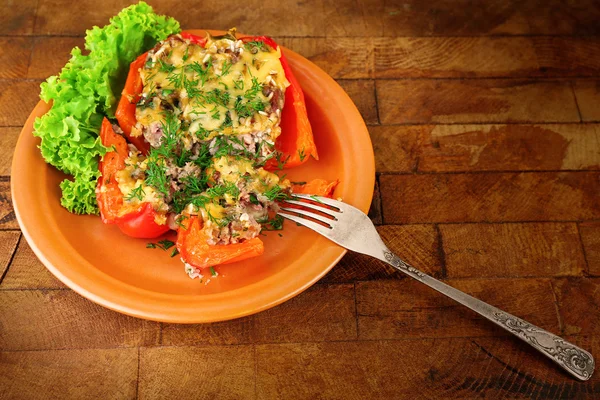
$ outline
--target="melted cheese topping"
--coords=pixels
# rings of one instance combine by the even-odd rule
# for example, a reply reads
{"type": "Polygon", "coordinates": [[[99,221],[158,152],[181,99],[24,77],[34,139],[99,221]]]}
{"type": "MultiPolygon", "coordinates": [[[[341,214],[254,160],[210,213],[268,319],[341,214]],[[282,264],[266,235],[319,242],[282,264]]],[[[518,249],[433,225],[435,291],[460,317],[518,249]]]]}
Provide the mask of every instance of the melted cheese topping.
{"type": "Polygon", "coordinates": [[[137,106],[138,132],[151,129],[153,123],[164,123],[164,110],[177,107],[180,113],[178,117],[187,125],[189,134],[195,135],[200,139],[209,139],[219,134],[230,135],[241,135],[261,132],[273,143],[279,135],[280,110],[283,105],[283,94],[289,85],[280,61],[280,49],[271,49],[264,45],[259,48],[246,46],[241,40],[221,39],[208,41],[205,48],[176,37],[167,41],[158,49],[150,54],[145,67],[140,70],[143,86],[143,107],[137,106]],[[277,100],[273,106],[273,96],[280,96],[277,100]]]}

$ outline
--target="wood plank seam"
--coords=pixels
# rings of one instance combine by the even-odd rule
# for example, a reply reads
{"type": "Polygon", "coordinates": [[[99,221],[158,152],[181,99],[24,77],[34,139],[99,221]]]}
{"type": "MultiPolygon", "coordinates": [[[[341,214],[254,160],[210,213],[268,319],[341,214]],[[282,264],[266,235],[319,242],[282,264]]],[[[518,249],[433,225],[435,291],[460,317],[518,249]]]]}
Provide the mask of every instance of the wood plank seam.
{"type": "Polygon", "coordinates": [[[5,269],[3,273],[0,277],[0,286],[1,284],[9,270],[17,251],[17,249],[24,235],[20,234],[15,247],[10,257],[7,268],[5,269]]]}
{"type": "Polygon", "coordinates": [[[139,392],[140,372],[140,363],[141,365],[140,358],[140,346],[138,346],[137,349],[137,372],[136,379],[135,398],[138,399],[139,399],[139,392]]]}
{"type": "Polygon", "coordinates": [[[375,105],[376,109],[377,121],[378,125],[381,125],[381,121],[379,108],[377,92],[377,87],[375,79],[372,79],[374,90],[373,88],[374,92],[375,105]]]}
{"type": "Polygon", "coordinates": [[[559,173],[582,174],[587,174],[597,172],[597,169],[558,169],[536,170],[526,170],[504,169],[500,169],[496,170],[478,170],[444,171],[392,171],[376,172],[377,176],[382,176],[413,175],[417,176],[438,175],[480,175],[497,174],[508,173],[531,174],[546,174],[559,173]]]}
{"type": "Polygon", "coordinates": [[[563,125],[576,125],[597,124],[600,120],[591,120],[583,122],[579,121],[552,121],[548,122],[538,121],[528,121],[524,120],[522,121],[482,122],[471,121],[467,122],[448,122],[438,123],[434,121],[422,122],[391,123],[383,123],[380,125],[371,125],[371,126],[394,127],[409,127],[432,126],[445,126],[468,125],[486,126],[493,125],[538,125],[542,126],[563,125]]]}
{"type": "Polygon", "coordinates": [[[570,85],[572,92],[574,101],[579,115],[580,121],[582,124],[583,122],[583,118],[579,104],[576,93],[575,94],[574,81],[570,81],[570,85]]]}
{"type": "Polygon", "coordinates": [[[375,180],[376,179],[377,186],[379,193],[379,209],[381,220],[381,225],[384,225],[384,221],[385,221],[382,204],[381,189],[379,174],[376,174],[375,180]]]}
{"type": "Polygon", "coordinates": [[[419,225],[460,225],[469,224],[467,225],[484,224],[497,225],[504,224],[517,224],[540,223],[569,223],[592,222],[600,222],[600,219],[591,219],[587,220],[512,220],[492,221],[460,222],[417,222],[395,223],[384,223],[379,226],[391,226],[400,225],[404,226],[419,225]]]}
{"type": "Polygon", "coordinates": [[[254,391],[255,399],[258,399],[258,354],[257,347],[254,343],[252,346],[253,350],[254,371],[254,391]]]}
{"type": "MultiPolygon", "coordinates": [[[[35,47],[37,40],[38,39],[32,39],[31,42],[30,52],[25,76],[28,76],[30,66],[31,66],[32,61],[35,47]]],[[[35,25],[35,17],[34,19],[34,27],[35,25]]],[[[37,12],[37,8],[36,6],[36,10],[37,12]]]]}
{"type": "Polygon", "coordinates": [[[439,224],[434,224],[434,228],[437,236],[437,250],[438,256],[440,261],[441,275],[438,279],[442,279],[447,278],[446,256],[445,253],[443,243],[443,239],[441,231],[439,228],[439,224]]]}
{"type": "MultiPolygon", "coordinates": [[[[541,382],[525,373],[521,372],[518,368],[512,366],[502,360],[489,351],[473,339],[471,342],[481,350],[485,354],[493,360],[501,364],[504,368],[517,375],[526,381],[530,382],[538,386],[543,386],[545,382],[541,382]]],[[[552,364],[549,360],[547,364],[552,364]]]]}
{"type": "Polygon", "coordinates": [[[356,280],[353,284],[354,298],[355,313],[356,333],[356,337],[357,341],[360,338],[359,323],[358,302],[357,299],[356,280]]]}
{"type": "Polygon", "coordinates": [[[560,335],[564,335],[565,328],[562,316],[560,310],[558,299],[554,284],[554,279],[550,280],[551,291],[553,296],[553,300],[556,312],[558,323],[559,323],[560,335]]]}
{"type": "Polygon", "coordinates": [[[585,262],[586,267],[584,271],[584,275],[588,276],[592,276],[590,271],[590,267],[587,254],[584,243],[583,238],[581,233],[580,222],[577,222],[576,225],[577,231],[579,236],[579,240],[581,245],[581,249],[585,262]]]}

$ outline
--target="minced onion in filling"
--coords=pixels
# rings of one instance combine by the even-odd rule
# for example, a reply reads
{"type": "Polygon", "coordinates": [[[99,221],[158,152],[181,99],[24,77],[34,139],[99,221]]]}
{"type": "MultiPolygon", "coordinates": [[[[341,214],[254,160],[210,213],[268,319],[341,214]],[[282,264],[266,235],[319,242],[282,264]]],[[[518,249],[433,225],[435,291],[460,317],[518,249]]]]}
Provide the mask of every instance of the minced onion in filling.
{"type": "Polygon", "coordinates": [[[169,223],[174,228],[187,215],[196,215],[202,218],[209,245],[237,243],[257,236],[264,226],[276,229],[281,226],[278,219],[269,218],[276,206],[274,202],[290,194],[290,181],[262,168],[268,160],[279,157],[274,145],[281,132],[280,123],[286,89],[289,85],[280,62],[280,50],[271,48],[262,42],[241,42],[232,31],[221,37],[209,37],[204,48],[176,34],[149,51],[144,67],[140,69],[143,91],[136,108],[137,123],[132,132],[132,136],[143,136],[152,146],[146,157],[132,147],[124,169],[115,176],[125,197],[124,209],[149,201],[157,212],[156,223],[169,223]]]}

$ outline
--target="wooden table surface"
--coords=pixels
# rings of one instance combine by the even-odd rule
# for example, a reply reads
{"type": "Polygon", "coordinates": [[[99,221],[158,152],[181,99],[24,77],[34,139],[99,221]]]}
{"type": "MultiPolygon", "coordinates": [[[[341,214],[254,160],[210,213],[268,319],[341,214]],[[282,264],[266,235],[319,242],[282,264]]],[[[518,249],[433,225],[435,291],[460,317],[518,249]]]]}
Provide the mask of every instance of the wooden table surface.
{"type": "MultiPolygon", "coordinates": [[[[336,79],[355,101],[369,128],[376,156],[377,178],[371,215],[385,241],[403,258],[443,281],[571,340],[600,358],[600,53],[600,7],[598,2],[520,1],[418,0],[292,1],[262,0],[203,2],[191,7],[189,2],[155,0],[154,8],[177,18],[184,28],[226,29],[233,26],[246,33],[267,34],[316,63],[336,79]]],[[[40,81],[60,70],[73,46],[82,46],[85,29],[104,24],[128,2],[81,0],[4,0],[0,27],[0,398],[256,398],[260,399],[473,398],[600,398],[600,372],[583,384],[572,379],[539,354],[471,312],[368,257],[348,254],[324,279],[291,301],[260,314],[224,323],[184,326],[139,320],[104,309],[66,288],[41,265],[20,233],[10,201],[10,162],[19,131],[38,98],[40,81]]]]}

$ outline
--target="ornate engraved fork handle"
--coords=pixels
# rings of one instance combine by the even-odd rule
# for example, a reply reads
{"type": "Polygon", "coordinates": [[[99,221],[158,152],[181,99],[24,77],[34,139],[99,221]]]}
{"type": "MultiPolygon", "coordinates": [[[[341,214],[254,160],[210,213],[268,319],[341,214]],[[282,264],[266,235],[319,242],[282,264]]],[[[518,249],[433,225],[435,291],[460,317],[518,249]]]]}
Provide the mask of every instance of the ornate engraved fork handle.
{"type": "Polygon", "coordinates": [[[406,263],[386,248],[383,252],[383,257],[378,257],[400,271],[458,302],[476,312],[529,344],[555,362],[572,375],[581,380],[587,380],[591,377],[595,367],[594,359],[590,353],[572,344],[553,334],[471,296],[435,279],[406,263]]]}

